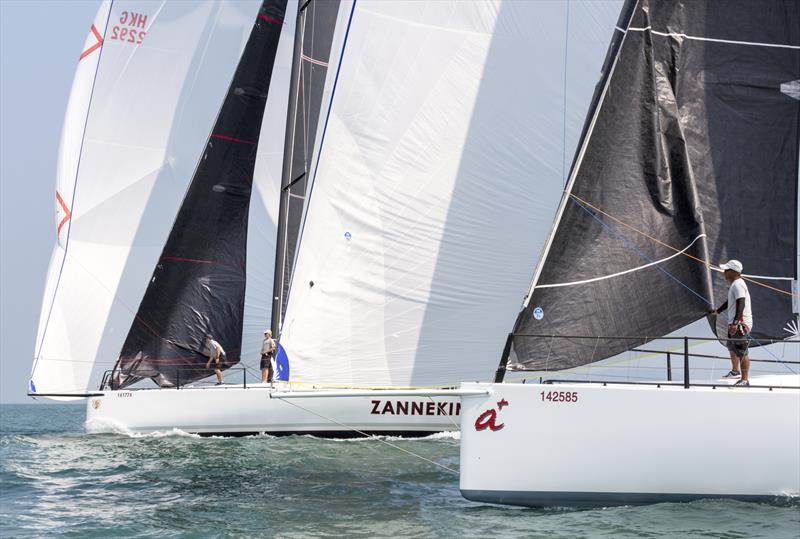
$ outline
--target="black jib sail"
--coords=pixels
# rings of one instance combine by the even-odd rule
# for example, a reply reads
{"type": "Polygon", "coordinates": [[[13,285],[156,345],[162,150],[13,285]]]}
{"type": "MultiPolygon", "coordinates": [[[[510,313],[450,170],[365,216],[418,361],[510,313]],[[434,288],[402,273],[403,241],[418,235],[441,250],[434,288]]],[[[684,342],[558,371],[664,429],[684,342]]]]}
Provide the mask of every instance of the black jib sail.
{"type": "Polygon", "coordinates": [[[302,218],[313,150],[316,140],[317,130],[334,31],[339,8],[339,0],[301,0],[298,10],[284,154],[274,277],[271,327],[275,336],[279,335],[281,321],[285,310],[294,259],[302,218]]]}
{"type": "Polygon", "coordinates": [[[798,321],[792,305],[792,280],[797,278],[798,164],[800,101],[792,88],[800,87],[800,3],[789,0],[709,2],[694,0],[662,2],[639,0],[617,33],[623,38],[615,53],[576,157],[554,230],[514,329],[509,367],[528,370],[563,369],[607,358],[645,342],[646,338],[614,339],[531,338],[523,335],[618,336],[661,337],[699,319],[725,300],[728,286],[716,265],[734,257],[742,261],[753,303],[755,341],[788,338],[798,321]]]}
{"type": "Polygon", "coordinates": [[[246,239],[250,196],[260,130],[287,0],[264,0],[211,134],[120,354],[111,382],[112,388],[122,388],[144,378],[151,378],[163,387],[207,377],[212,371],[204,368],[208,358],[205,348],[205,335],[212,335],[226,351],[225,368],[237,363],[240,357],[245,286],[246,239]]]}

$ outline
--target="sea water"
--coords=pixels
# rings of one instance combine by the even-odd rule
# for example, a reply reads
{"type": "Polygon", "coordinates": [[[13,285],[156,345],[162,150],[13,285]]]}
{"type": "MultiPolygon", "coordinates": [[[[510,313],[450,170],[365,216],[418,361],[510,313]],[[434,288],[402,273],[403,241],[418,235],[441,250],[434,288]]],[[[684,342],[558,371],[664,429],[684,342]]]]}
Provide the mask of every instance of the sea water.
{"type": "MultiPolygon", "coordinates": [[[[308,436],[225,438],[202,438],[177,431],[144,436],[108,435],[87,436],[83,432],[84,407],[64,404],[3,405],[0,411],[0,537],[310,537],[705,537],[734,538],[743,537],[800,538],[800,502],[789,498],[766,504],[717,500],[576,510],[569,508],[533,509],[497,506],[468,502],[458,492],[458,465],[459,443],[457,434],[441,434],[422,439],[325,440],[308,436]]],[[[731,431],[731,451],[735,451],[735,428],[731,431]]],[[[742,466],[757,455],[742,455],[742,466]]]]}

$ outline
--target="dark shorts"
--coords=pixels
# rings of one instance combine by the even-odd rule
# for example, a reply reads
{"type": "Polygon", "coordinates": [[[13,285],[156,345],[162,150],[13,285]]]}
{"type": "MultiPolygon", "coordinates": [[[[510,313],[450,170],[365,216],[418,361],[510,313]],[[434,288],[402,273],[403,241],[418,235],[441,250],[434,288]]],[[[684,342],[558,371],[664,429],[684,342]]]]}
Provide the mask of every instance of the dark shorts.
{"type": "Polygon", "coordinates": [[[271,367],[271,361],[272,355],[270,354],[262,354],[261,356],[260,367],[262,369],[270,369],[271,367]]]}
{"type": "Polygon", "coordinates": [[[732,352],[741,360],[747,353],[750,342],[750,336],[749,332],[744,332],[738,331],[734,334],[728,334],[728,339],[734,339],[727,342],[727,349],[732,352]]]}
{"type": "Polygon", "coordinates": [[[223,369],[223,367],[227,360],[226,356],[223,354],[219,357],[219,361],[211,361],[210,368],[215,370],[218,369],[223,369]]]}

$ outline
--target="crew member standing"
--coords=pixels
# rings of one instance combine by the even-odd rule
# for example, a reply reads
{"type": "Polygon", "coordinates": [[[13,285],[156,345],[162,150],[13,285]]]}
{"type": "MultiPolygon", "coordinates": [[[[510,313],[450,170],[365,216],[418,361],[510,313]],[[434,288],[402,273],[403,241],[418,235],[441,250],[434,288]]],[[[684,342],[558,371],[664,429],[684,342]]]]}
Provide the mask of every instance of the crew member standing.
{"type": "Polygon", "coordinates": [[[264,339],[262,343],[260,367],[261,369],[261,383],[271,383],[273,380],[274,373],[272,361],[276,350],[276,345],[274,340],[272,337],[272,333],[269,329],[264,332],[264,339]]]}
{"type": "Polygon", "coordinates": [[[223,385],[223,377],[221,369],[226,360],[225,351],[217,341],[215,341],[211,335],[207,335],[205,341],[205,349],[204,354],[208,356],[209,359],[205,367],[206,369],[211,368],[213,362],[213,369],[218,381],[217,381],[216,385],[223,385]]]}
{"type": "Polygon", "coordinates": [[[731,260],[719,267],[724,270],[725,279],[730,283],[727,302],[712,312],[717,315],[726,310],[728,325],[728,337],[727,346],[730,352],[732,367],[730,372],[723,377],[727,378],[742,377],[734,386],[749,386],[748,376],[750,363],[748,350],[753,322],[751,301],[748,288],[741,274],[743,270],[742,264],[737,260],[731,260]]]}

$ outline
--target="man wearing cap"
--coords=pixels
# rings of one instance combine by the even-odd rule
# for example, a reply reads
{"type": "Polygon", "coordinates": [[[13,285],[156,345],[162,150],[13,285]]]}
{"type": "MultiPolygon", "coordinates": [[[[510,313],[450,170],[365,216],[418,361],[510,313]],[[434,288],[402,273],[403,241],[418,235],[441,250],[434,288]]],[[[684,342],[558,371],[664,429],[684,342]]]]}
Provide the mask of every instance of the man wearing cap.
{"type": "Polygon", "coordinates": [[[724,270],[725,279],[730,283],[727,302],[712,312],[717,315],[726,310],[728,325],[728,337],[727,346],[730,352],[732,368],[725,378],[741,377],[736,386],[749,386],[748,375],[750,362],[748,352],[750,337],[750,331],[753,326],[752,307],[748,288],[741,274],[743,270],[742,264],[737,260],[731,260],[719,267],[724,270]]]}
{"type": "Polygon", "coordinates": [[[268,328],[264,333],[264,339],[262,343],[260,368],[261,370],[261,383],[272,383],[274,373],[272,365],[272,361],[276,348],[275,342],[272,338],[272,332],[268,328]]]}

